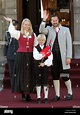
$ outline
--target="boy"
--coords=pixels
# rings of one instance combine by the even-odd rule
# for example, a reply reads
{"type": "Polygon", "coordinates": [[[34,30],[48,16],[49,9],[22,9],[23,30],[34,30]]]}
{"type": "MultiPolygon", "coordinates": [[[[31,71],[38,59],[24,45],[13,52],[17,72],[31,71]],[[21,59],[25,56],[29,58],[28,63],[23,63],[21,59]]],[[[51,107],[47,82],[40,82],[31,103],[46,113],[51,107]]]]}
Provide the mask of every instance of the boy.
{"type": "Polygon", "coordinates": [[[45,50],[43,49],[48,47],[46,46],[45,46],[46,38],[47,37],[43,34],[39,34],[37,38],[38,42],[38,45],[34,47],[33,52],[34,61],[35,65],[35,71],[36,81],[36,85],[37,99],[37,103],[41,103],[41,89],[43,86],[44,90],[44,103],[48,103],[48,93],[49,89],[48,78],[48,70],[50,65],[51,67],[52,63],[53,57],[51,52],[42,52],[45,50]],[[45,54],[49,53],[49,55],[47,55],[45,54]]]}

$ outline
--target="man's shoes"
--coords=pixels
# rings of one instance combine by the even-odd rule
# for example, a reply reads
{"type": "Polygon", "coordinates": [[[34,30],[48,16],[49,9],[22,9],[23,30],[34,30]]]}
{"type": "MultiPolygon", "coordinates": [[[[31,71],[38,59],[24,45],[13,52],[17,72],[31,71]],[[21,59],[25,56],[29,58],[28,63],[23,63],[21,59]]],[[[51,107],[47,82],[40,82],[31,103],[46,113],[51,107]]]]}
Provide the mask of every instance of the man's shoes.
{"type": "Polygon", "coordinates": [[[73,97],[73,95],[69,94],[68,94],[65,99],[66,100],[71,100],[73,97]]]}
{"type": "Polygon", "coordinates": [[[41,98],[37,98],[37,103],[40,104],[41,102],[41,98]]]}
{"type": "Polygon", "coordinates": [[[28,95],[27,93],[26,97],[26,101],[28,101],[28,102],[32,100],[29,93],[28,95]]]}
{"type": "Polygon", "coordinates": [[[48,98],[45,98],[44,101],[45,104],[49,103],[48,102],[48,98]]]}
{"type": "Polygon", "coordinates": [[[52,100],[53,101],[59,101],[60,99],[60,97],[56,95],[52,100]]]}

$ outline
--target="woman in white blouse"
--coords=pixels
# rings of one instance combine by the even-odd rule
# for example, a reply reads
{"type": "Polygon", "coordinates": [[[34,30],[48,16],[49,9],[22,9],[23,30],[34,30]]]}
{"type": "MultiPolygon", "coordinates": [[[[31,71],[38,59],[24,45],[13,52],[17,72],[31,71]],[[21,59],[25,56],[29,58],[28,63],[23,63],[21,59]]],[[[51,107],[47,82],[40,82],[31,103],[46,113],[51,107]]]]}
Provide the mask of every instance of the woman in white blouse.
{"type": "Polygon", "coordinates": [[[20,32],[19,30],[15,30],[15,29],[12,23],[12,19],[8,17],[9,18],[5,17],[4,18],[4,19],[10,22],[9,28],[8,29],[11,35],[11,37],[15,37],[16,40],[17,38],[19,45],[19,47],[17,51],[16,60],[15,58],[14,73],[12,87],[12,92],[20,92],[22,95],[22,100],[25,101],[31,101],[30,93],[33,93],[33,89],[35,84],[34,83],[34,69],[33,71],[34,67],[33,69],[34,64],[33,57],[33,48],[34,46],[37,42],[35,33],[33,32],[32,25],[30,20],[26,18],[22,21],[21,28],[20,32]]]}

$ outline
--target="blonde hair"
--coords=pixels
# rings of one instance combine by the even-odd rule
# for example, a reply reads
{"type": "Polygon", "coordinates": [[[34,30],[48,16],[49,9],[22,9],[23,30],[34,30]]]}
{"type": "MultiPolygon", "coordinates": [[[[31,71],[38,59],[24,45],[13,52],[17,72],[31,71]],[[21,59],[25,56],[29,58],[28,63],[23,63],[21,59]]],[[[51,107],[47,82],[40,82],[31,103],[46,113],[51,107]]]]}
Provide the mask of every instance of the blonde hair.
{"type": "Polygon", "coordinates": [[[37,40],[40,39],[44,39],[46,42],[46,36],[44,34],[40,34],[37,36],[37,40]]]}
{"type": "Polygon", "coordinates": [[[23,25],[25,22],[29,22],[30,26],[30,28],[28,32],[29,32],[29,35],[32,35],[33,31],[31,22],[28,18],[24,18],[26,19],[23,19],[21,26],[21,34],[26,35],[25,31],[23,27],[23,25]]]}

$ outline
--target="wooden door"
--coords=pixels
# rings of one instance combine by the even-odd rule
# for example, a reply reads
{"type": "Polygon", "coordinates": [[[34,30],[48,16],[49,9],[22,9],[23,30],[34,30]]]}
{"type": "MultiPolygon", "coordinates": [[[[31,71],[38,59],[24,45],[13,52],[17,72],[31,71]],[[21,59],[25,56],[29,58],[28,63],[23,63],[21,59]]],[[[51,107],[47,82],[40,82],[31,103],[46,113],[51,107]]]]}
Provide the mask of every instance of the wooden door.
{"type": "MultiPolygon", "coordinates": [[[[73,11],[73,0],[58,0],[60,1],[56,0],[42,0],[42,1],[44,9],[48,9],[46,8],[50,9],[51,12],[56,12],[59,17],[60,21],[61,24],[65,26],[68,26],[69,27],[71,31],[72,37],[74,40],[74,34],[73,36],[74,31],[73,29],[74,27],[73,22],[74,24],[73,11]]],[[[34,31],[38,34],[38,28],[41,21],[41,11],[40,2],[41,0],[17,0],[17,16],[19,23],[20,24],[23,18],[29,18],[31,20],[33,27],[34,31]]]]}

